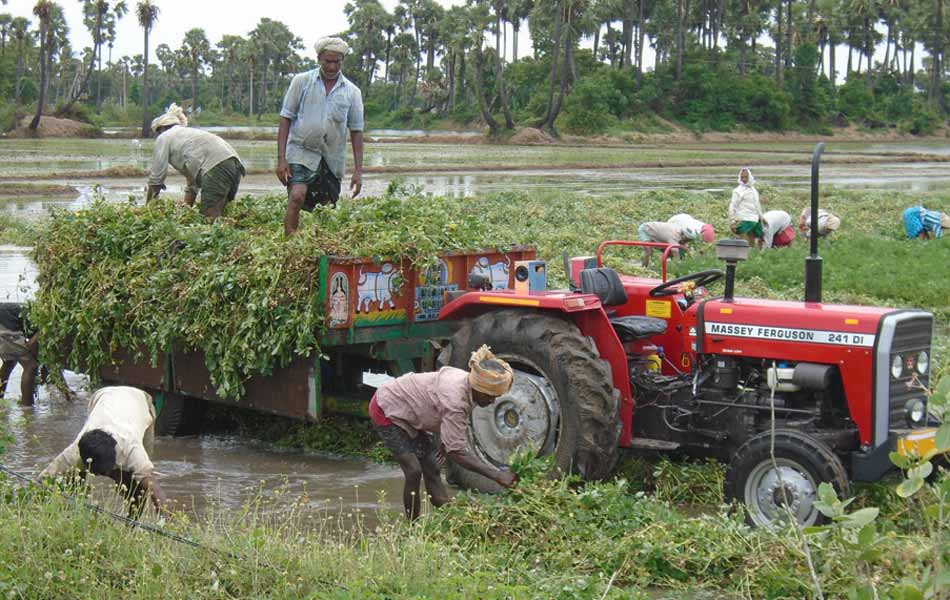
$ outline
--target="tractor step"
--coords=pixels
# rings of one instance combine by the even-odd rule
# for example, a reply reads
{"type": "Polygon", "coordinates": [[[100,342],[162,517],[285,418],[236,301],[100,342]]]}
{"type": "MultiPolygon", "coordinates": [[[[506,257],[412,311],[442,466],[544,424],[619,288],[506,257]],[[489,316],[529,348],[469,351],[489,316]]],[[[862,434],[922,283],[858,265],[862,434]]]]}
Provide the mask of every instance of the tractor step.
{"type": "Polygon", "coordinates": [[[657,439],[641,438],[632,438],[630,448],[633,449],[645,450],[664,451],[668,451],[675,450],[681,447],[680,443],[657,439]]]}

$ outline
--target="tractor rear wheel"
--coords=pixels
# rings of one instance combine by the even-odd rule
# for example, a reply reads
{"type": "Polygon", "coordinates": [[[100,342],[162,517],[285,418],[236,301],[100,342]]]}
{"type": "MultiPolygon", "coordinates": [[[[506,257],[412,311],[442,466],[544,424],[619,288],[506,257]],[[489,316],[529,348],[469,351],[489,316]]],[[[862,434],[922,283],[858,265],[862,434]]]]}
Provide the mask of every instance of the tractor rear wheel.
{"type": "Polygon", "coordinates": [[[813,504],[818,498],[818,485],[823,482],[831,483],[840,497],[848,493],[849,483],[846,469],[841,461],[826,443],[796,430],[780,430],[774,432],[774,462],[772,455],[772,432],[765,431],[749,439],[734,454],[727,471],[724,486],[726,499],[738,501],[745,505],[749,524],[759,527],[771,527],[788,520],[788,511],[803,527],[824,523],[826,519],[813,504]]]}
{"type": "MultiPolygon", "coordinates": [[[[169,392],[160,392],[162,396],[161,406],[157,413],[155,425],[155,434],[161,436],[180,436],[195,435],[201,432],[204,415],[207,404],[205,400],[169,392]]],[[[149,390],[154,399],[158,392],[149,390]]]]}
{"type": "MultiPolygon", "coordinates": [[[[592,340],[584,336],[573,323],[554,315],[521,310],[499,310],[465,321],[439,356],[439,364],[466,369],[472,352],[486,343],[498,357],[509,362],[515,373],[513,388],[489,407],[473,409],[469,442],[476,455],[495,466],[504,466],[517,448],[530,445],[538,449],[539,455],[553,454],[558,468],[562,473],[573,472],[588,480],[605,478],[616,464],[621,426],[619,418],[619,392],[614,388],[609,364],[601,359],[592,340]]],[[[496,483],[448,461],[448,480],[464,488],[485,491],[501,491],[496,483]]]]}

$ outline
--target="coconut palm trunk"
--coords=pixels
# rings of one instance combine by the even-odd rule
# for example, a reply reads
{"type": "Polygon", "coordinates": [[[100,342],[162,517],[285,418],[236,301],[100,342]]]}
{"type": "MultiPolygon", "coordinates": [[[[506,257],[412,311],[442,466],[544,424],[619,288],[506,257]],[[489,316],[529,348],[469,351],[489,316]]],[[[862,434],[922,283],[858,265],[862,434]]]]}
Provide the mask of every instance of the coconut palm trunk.
{"type": "Polygon", "coordinates": [[[41,68],[39,96],[36,112],[29,126],[30,132],[35,132],[39,125],[45,104],[48,81],[47,57],[49,50],[49,22],[52,3],[48,0],[40,0],[35,6],[33,10],[34,14],[39,18],[40,24],[40,64],[41,68]]]}
{"type": "Polygon", "coordinates": [[[143,113],[142,130],[141,136],[147,139],[150,135],[149,88],[148,72],[149,68],[149,26],[144,29],[144,58],[142,102],[143,113]]]}

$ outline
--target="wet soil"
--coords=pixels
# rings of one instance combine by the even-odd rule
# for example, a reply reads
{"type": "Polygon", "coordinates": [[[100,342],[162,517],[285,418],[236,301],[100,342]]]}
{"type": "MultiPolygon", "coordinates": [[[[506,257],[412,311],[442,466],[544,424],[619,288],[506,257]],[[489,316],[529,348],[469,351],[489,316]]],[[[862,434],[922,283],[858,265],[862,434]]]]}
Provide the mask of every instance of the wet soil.
{"type": "MultiPolygon", "coordinates": [[[[224,433],[189,437],[158,437],[150,455],[163,490],[179,509],[194,516],[228,515],[252,505],[265,514],[287,515],[292,512],[302,518],[315,520],[330,517],[341,521],[344,526],[358,522],[371,527],[377,520],[379,510],[401,510],[402,476],[397,467],[361,459],[319,455],[284,450],[224,433]]],[[[90,384],[86,377],[66,372],[66,381],[77,397],[73,402],[66,401],[53,386],[39,386],[33,407],[20,407],[20,370],[17,366],[0,403],[0,427],[13,437],[0,459],[3,466],[31,477],[38,473],[73,440],[85,421],[90,384]]],[[[0,301],[25,301],[32,296],[37,272],[22,247],[0,246],[0,301]]],[[[114,503],[112,482],[94,477],[97,501],[114,503]]]]}

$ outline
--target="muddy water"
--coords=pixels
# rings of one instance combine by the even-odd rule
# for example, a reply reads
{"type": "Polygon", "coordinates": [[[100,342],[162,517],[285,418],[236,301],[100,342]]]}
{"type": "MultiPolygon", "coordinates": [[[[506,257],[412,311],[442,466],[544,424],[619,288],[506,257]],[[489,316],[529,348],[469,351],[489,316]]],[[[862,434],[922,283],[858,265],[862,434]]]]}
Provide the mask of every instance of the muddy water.
{"type": "MultiPolygon", "coordinates": [[[[480,172],[461,169],[457,172],[407,175],[399,178],[403,184],[437,196],[471,197],[482,194],[512,191],[560,191],[595,195],[622,194],[651,189],[671,189],[719,191],[726,192],[735,184],[732,175],[719,168],[666,168],[629,170],[613,169],[566,169],[555,171],[540,170],[480,172]]],[[[947,189],[950,185],[950,171],[943,163],[911,163],[907,164],[853,165],[825,165],[821,171],[821,184],[856,189],[879,189],[926,192],[947,189]]],[[[111,201],[123,201],[131,197],[140,203],[144,201],[143,180],[115,178],[96,181],[91,179],[53,180],[43,182],[73,186],[74,192],[67,195],[53,194],[24,195],[16,199],[0,201],[0,211],[26,217],[41,216],[54,207],[74,210],[90,203],[98,192],[111,201]]],[[[760,184],[780,188],[807,188],[810,184],[810,170],[804,166],[779,166],[757,168],[756,177],[760,184]]],[[[285,193],[275,176],[267,174],[251,174],[242,181],[240,193],[255,195],[285,193]]],[[[364,177],[363,197],[383,194],[396,176],[389,174],[369,174],[364,177]]],[[[172,174],[167,181],[167,194],[179,196],[183,193],[184,179],[172,174]]],[[[343,195],[348,196],[348,186],[345,181],[343,195]]]]}
{"type": "MultiPolygon", "coordinates": [[[[183,438],[159,437],[150,455],[167,496],[186,513],[227,515],[259,500],[264,514],[288,514],[293,510],[306,519],[314,520],[324,516],[338,517],[345,524],[359,520],[369,527],[375,523],[379,509],[400,510],[402,484],[401,472],[395,467],[356,459],[331,457],[289,452],[231,437],[205,436],[183,438]]],[[[78,399],[71,403],[66,401],[50,386],[39,386],[34,407],[18,406],[20,370],[17,366],[0,405],[1,426],[15,438],[0,459],[0,464],[19,472],[34,476],[73,440],[85,421],[89,382],[84,376],[66,372],[69,388],[78,392],[78,399]]],[[[11,246],[0,246],[0,301],[23,301],[31,297],[35,286],[36,268],[25,254],[28,249],[11,246]]],[[[96,483],[99,501],[109,501],[112,495],[110,482],[104,480],[96,483]]]]}
{"type": "MultiPolygon", "coordinates": [[[[167,494],[190,511],[205,514],[234,512],[251,500],[263,495],[267,510],[282,513],[300,505],[310,514],[363,515],[368,521],[380,506],[376,496],[385,494],[385,507],[396,508],[402,482],[397,469],[365,462],[288,453],[227,437],[203,436],[192,438],[159,438],[152,456],[167,494]]],[[[545,157],[560,158],[568,150],[410,144],[384,144],[368,148],[366,165],[377,167],[407,165],[452,165],[458,172],[414,173],[401,180],[435,195],[471,196],[484,193],[515,190],[570,191],[591,194],[626,193],[643,189],[729,190],[734,184],[733,169],[689,167],[642,169],[478,170],[475,163],[524,164],[523,154],[543,165],[545,157]]],[[[97,191],[114,201],[132,197],[141,203],[143,182],[139,179],[48,178],[49,173],[104,169],[119,166],[146,168],[152,143],[132,140],[60,140],[52,145],[4,140],[0,142],[0,177],[45,176],[43,182],[73,186],[74,193],[27,196],[0,203],[0,210],[25,217],[42,215],[54,207],[75,209],[90,203],[97,191]]],[[[85,419],[85,405],[81,400],[71,404],[41,388],[35,408],[15,407],[19,387],[14,374],[0,417],[15,439],[2,463],[19,471],[36,473],[73,439],[85,419]]],[[[948,188],[950,175],[944,163],[889,163],[885,152],[941,153],[938,145],[879,146],[848,146],[849,154],[880,153],[880,164],[826,164],[822,169],[822,183],[853,187],[919,191],[948,188]]],[[[28,299],[36,271],[20,247],[0,247],[0,301],[28,299]]],[[[808,185],[809,168],[802,165],[768,165],[755,170],[762,185],[802,188],[808,185]]],[[[251,169],[274,169],[273,142],[235,142],[239,152],[251,169]]],[[[275,176],[254,174],[244,180],[241,192],[255,194],[281,192],[275,176]]],[[[370,174],[365,179],[364,194],[380,195],[397,175],[370,174]]],[[[183,179],[170,175],[168,194],[181,195],[183,179]]],[[[682,154],[716,155],[716,147],[677,150],[682,154]]],[[[772,148],[770,152],[810,153],[809,147],[772,148]]],[[[87,385],[81,377],[69,376],[73,389],[87,385]]],[[[737,165],[746,163],[748,156],[734,152],[737,165]]],[[[589,151],[574,150],[592,161],[599,159],[589,151]]],[[[618,162],[617,157],[605,152],[602,157],[618,162]]],[[[754,156],[756,146],[741,147],[754,156]]]]}
{"type": "MultiPolygon", "coordinates": [[[[325,457],[280,451],[266,446],[254,445],[243,439],[207,435],[187,438],[158,437],[150,454],[162,489],[176,507],[193,516],[216,515],[223,518],[238,513],[250,505],[259,505],[260,513],[274,515],[296,513],[306,520],[315,520],[327,516],[338,518],[345,525],[359,521],[371,527],[377,521],[379,510],[398,510],[402,483],[400,471],[392,467],[360,460],[325,457]]],[[[73,440],[85,421],[88,382],[82,377],[67,373],[67,381],[73,390],[80,390],[78,399],[70,404],[51,388],[40,387],[34,407],[20,407],[16,402],[19,396],[19,372],[18,368],[9,386],[0,414],[4,427],[15,439],[0,460],[5,467],[34,476],[73,440]]],[[[107,479],[95,478],[96,500],[111,503],[113,485],[107,479]]]]}
{"type": "MultiPolygon", "coordinates": [[[[810,170],[807,165],[776,164],[783,160],[808,158],[811,145],[785,144],[684,145],[665,148],[645,146],[591,148],[454,145],[401,143],[368,145],[365,164],[396,172],[366,174],[364,181],[364,196],[382,194],[394,179],[434,195],[468,196],[513,190],[564,191],[597,195],[627,193],[647,189],[728,190],[734,185],[734,169],[721,167],[609,168],[569,168],[570,163],[614,165],[634,162],[722,160],[725,155],[739,164],[763,164],[755,170],[760,185],[799,189],[809,185],[810,170]],[[400,176],[398,167],[411,167],[413,172],[400,176]],[[523,170],[526,165],[538,165],[537,169],[523,170]],[[552,170],[551,164],[566,167],[552,170]],[[511,164],[511,171],[499,166],[511,164]],[[492,164],[489,170],[479,164],[492,164]]],[[[92,140],[0,140],[0,181],[12,178],[19,184],[38,183],[69,186],[73,192],[28,192],[13,199],[0,200],[0,211],[23,216],[40,216],[55,206],[73,210],[89,203],[98,191],[114,202],[131,197],[142,202],[144,182],[142,178],[110,178],[80,175],[114,167],[147,168],[153,142],[123,139],[92,140]],[[62,178],[49,178],[57,173],[74,173],[62,178]]],[[[835,144],[821,171],[823,184],[854,188],[923,191],[946,189],[950,184],[950,171],[943,162],[895,162],[916,154],[929,155],[950,153],[946,145],[924,143],[862,145],[835,144]],[[876,161],[872,164],[841,164],[847,157],[876,161]]],[[[275,155],[273,142],[234,141],[235,147],[252,173],[242,183],[242,194],[284,193],[273,172],[275,155]]],[[[168,175],[169,194],[181,195],[184,180],[176,174],[168,175]]]]}

